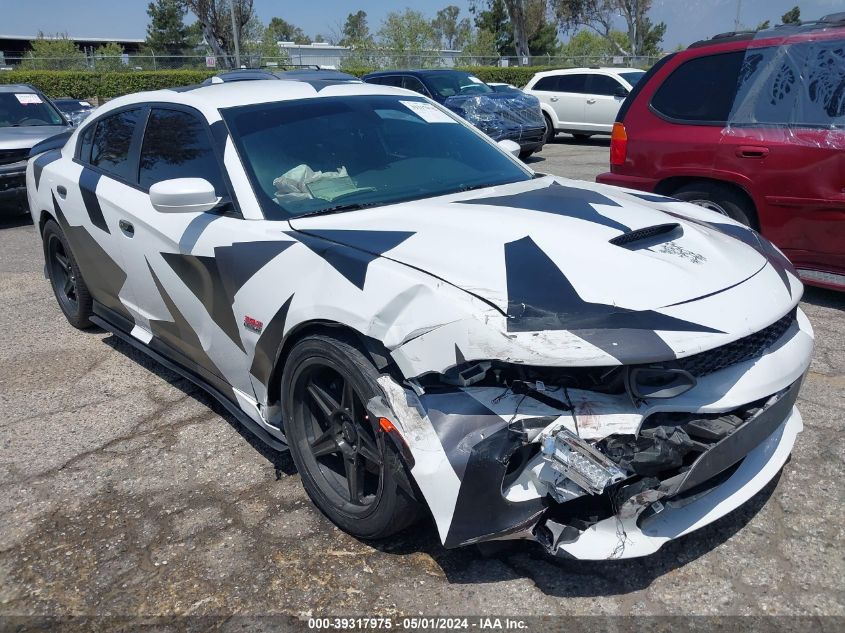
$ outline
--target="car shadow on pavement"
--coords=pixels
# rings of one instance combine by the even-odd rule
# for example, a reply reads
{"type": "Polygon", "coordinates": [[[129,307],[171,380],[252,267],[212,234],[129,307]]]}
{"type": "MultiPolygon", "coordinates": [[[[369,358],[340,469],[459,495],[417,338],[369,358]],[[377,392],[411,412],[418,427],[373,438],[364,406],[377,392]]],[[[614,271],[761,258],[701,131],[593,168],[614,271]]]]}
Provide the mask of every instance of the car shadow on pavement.
{"type": "Polygon", "coordinates": [[[592,136],[586,139],[577,139],[569,134],[561,133],[556,136],[549,144],[559,145],[597,147],[610,147],[610,137],[606,135],[600,135],[592,136]]]}
{"type": "Polygon", "coordinates": [[[289,451],[280,452],[273,449],[265,444],[246,428],[213,397],[204,390],[182,376],[160,364],[160,363],[116,336],[112,335],[105,338],[103,342],[133,361],[205,406],[221,417],[255,450],[273,466],[277,481],[283,476],[292,475],[297,472],[289,451]]]}
{"type": "Polygon", "coordinates": [[[0,230],[8,228],[16,228],[33,224],[31,216],[27,213],[19,216],[9,217],[0,217],[0,230]]]}
{"type": "Polygon", "coordinates": [[[404,556],[419,553],[427,554],[438,564],[450,584],[491,583],[524,579],[530,580],[545,594],[557,597],[595,597],[625,594],[646,589],[655,580],[709,553],[739,532],[765,506],[775,489],[780,477],[779,473],[772,481],[744,505],[709,525],[664,545],[658,552],[650,556],[625,560],[589,561],[558,558],[548,554],[535,543],[524,541],[497,542],[486,546],[469,546],[448,550],[441,545],[433,523],[420,524],[391,539],[367,544],[382,552],[404,556]]]}
{"type": "Polygon", "coordinates": [[[806,286],[802,300],[803,301],[816,306],[821,307],[845,310],[845,292],[836,291],[834,290],[810,286],[806,286]]]}

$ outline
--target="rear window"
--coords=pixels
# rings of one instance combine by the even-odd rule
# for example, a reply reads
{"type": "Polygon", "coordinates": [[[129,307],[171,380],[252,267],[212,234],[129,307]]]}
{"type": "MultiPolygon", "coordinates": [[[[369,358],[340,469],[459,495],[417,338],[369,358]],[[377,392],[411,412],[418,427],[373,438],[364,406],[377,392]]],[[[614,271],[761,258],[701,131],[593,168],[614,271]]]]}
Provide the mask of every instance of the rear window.
{"type": "Polygon", "coordinates": [[[539,79],[533,87],[532,90],[543,91],[557,91],[558,77],[554,76],[550,76],[548,77],[544,77],[539,79]]]}
{"type": "Polygon", "coordinates": [[[655,111],[667,118],[679,121],[703,124],[723,125],[728,121],[734,101],[740,69],[745,55],[745,51],[740,51],[696,58],[683,63],[671,74],[658,89],[652,98],[651,105],[655,111]]]}
{"type": "Polygon", "coordinates": [[[562,92],[577,93],[587,93],[586,85],[587,86],[588,75],[578,74],[570,74],[568,75],[562,75],[558,77],[558,91],[562,92]]]}
{"type": "Polygon", "coordinates": [[[845,126],[845,40],[824,40],[798,43],[787,46],[748,49],[740,70],[737,94],[730,116],[730,124],[736,126],[765,125],[820,128],[845,126]]]}

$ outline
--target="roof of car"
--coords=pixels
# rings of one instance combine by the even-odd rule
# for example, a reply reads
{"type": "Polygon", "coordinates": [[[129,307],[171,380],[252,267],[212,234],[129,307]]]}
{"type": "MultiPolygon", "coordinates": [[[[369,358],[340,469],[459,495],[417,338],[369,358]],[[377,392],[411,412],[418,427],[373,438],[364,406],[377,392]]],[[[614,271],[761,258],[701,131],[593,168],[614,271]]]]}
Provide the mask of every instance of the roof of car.
{"type": "Polygon", "coordinates": [[[360,81],[356,76],[340,71],[332,69],[294,69],[296,70],[279,71],[274,74],[281,79],[295,79],[303,81],[321,80],[330,81],[360,81]]]}
{"type": "Polygon", "coordinates": [[[310,82],[294,80],[279,80],[275,81],[251,81],[229,82],[190,86],[135,93],[113,99],[100,108],[100,112],[104,113],[110,110],[138,103],[162,102],[180,104],[193,107],[213,118],[219,118],[215,113],[220,109],[262,103],[333,96],[378,95],[414,96],[419,97],[417,93],[402,89],[361,82],[340,82],[324,81],[310,82]]]}
{"type": "Polygon", "coordinates": [[[582,67],[578,68],[564,68],[538,72],[533,76],[537,77],[552,76],[560,74],[583,73],[605,73],[616,74],[632,72],[646,72],[642,69],[633,67],[582,67]]]}
{"type": "Polygon", "coordinates": [[[392,70],[376,71],[363,76],[366,77],[370,77],[401,74],[407,74],[417,76],[421,76],[435,74],[446,74],[451,73],[472,74],[467,71],[454,69],[394,69],[392,70]]]}
{"type": "Polygon", "coordinates": [[[693,49],[720,45],[737,42],[746,43],[753,41],[769,40],[782,41],[792,38],[801,39],[807,35],[814,34],[824,30],[832,30],[838,32],[845,28],[845,12],[825,16],[818,20],[812,21],[807,21],[797,24],[778,25],[774,27],[757,31],[750,30],[721,33],[708,39],[697,41],[690,45],[687,49],[693,49]]]}
{"type": "Polygon", "coordinates": [[[4,85],[0,85],[0,92],[6,93],[13,92],[37,92],[37,89],[32,86],[28,84],[6,84],[4,85]]]}

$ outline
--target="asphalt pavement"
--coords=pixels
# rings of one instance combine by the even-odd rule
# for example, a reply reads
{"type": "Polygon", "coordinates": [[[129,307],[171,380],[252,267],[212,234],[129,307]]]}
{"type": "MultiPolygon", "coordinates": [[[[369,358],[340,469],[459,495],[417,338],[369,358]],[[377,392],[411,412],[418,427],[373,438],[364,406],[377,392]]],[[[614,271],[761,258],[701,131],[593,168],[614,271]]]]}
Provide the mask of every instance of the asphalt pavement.
{"type": "MultiPolygon", "coordinates": [[[[207,395],[103,331],[77,331],[65,323],[45,278],[39,240],[31,223],[19,222],[0,226],[0,630],[11,616],[104,616],[209,615],[225,619],[230,615],[458,615],[845,615],[845,485],[845,294],[808,289],[801,304],[815,328],[817,346],[811,370],[798,402],[806,425],[782,474],[746,505],[708,527],[669,544],[652,557],[609,563],[552,560],[531,544],[515,544],[493,553],[470,547],[447,551],[440,545],[430,520],[387,542],[363,543],[338,530],[309,503],[289,456],[263,448],[207,395]]],[[[608,140],[580,143],[563,136],[530,161],[535,170],[590,180],[607,166],[608,140]]]]}

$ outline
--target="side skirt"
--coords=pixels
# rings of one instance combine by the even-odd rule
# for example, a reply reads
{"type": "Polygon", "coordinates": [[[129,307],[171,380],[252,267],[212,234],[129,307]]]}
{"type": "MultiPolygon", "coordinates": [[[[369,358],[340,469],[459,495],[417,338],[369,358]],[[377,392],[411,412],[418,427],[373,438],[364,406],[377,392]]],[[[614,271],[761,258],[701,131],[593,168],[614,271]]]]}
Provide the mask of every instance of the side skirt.
{"type": "Polygon", "coordinates": [[[269,447],[280,452],[287,451],[288,447],[285,441],[272,435],[244,412],[232,399],[195,371],[153,349],[149,346],[138,340],[112,322],[121,320],[119,315],[114,314],[102,305],[95,303],[94,308],[95,313],[91,318],[92,322],[116,336],[136,349],[144,353],[160,364],[190,381],[216,399],[243,426],[269,447]]]}

